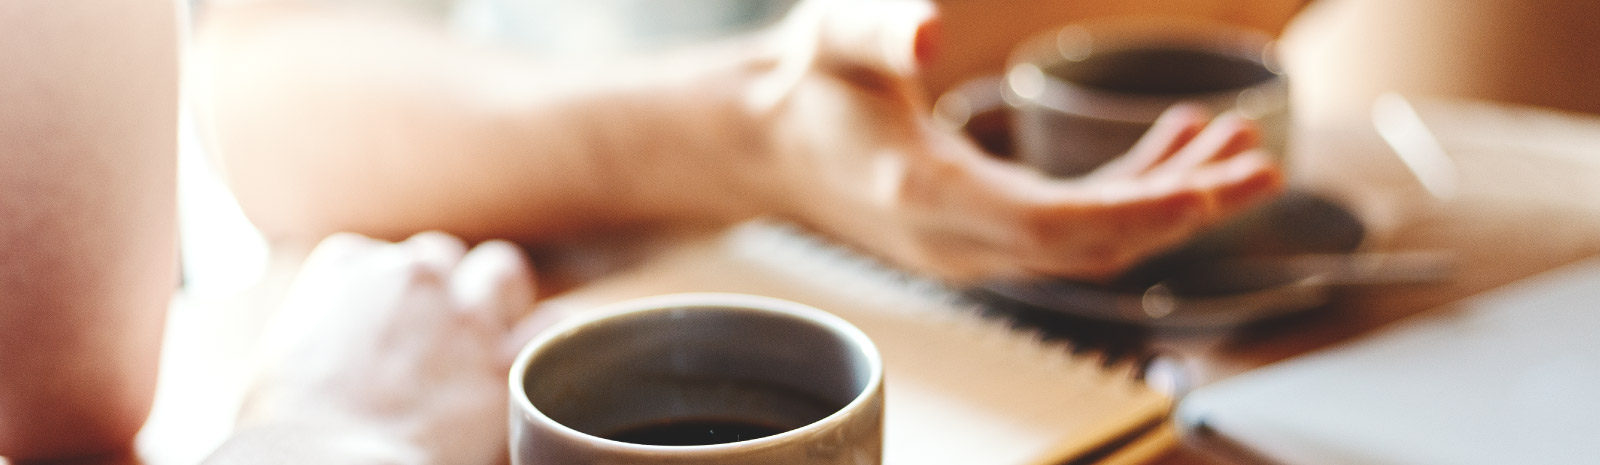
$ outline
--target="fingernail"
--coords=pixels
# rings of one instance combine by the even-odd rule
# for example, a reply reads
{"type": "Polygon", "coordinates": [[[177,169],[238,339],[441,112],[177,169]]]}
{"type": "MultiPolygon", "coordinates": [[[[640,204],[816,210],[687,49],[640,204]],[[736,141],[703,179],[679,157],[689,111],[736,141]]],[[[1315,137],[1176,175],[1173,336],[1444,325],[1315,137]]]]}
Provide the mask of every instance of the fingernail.
{"type": "Polygon", "coordinates": [[[914,43],[914,55],[918,66],[928,66],[937,59],[943,37],[943,21],[935,10],[925,19],[921,23],[915,32],[914,43]]]}

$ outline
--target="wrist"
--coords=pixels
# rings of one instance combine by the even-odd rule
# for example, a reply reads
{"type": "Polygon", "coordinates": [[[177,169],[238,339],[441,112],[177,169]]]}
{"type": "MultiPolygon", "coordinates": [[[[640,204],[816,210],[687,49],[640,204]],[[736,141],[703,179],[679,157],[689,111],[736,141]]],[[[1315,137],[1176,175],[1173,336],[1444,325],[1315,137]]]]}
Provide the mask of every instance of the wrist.
{"type": "Polygon", "coordinates": [[[793,213],[791,191],[784,173],[791,160],[784,157],[782,147],[784,137],[774,106],[762,104],[756,99],[786,72],[778,67],[779,56],[767,41],[768,36],[754,36],[741,47],[727,49],[715,76],[700,84],[699,94],[715,96],[711,109],[717,113],[716,127],[708,128],[709,149],[695,152],[696,160],[683,166],[706,171],[700,174],[710,195],[704,197],[722,200],[718,207],[721,219],[740,220],[762,215],[789,216],[793,213]]]}
{"type": "Polygon", "coordinates": [[[770,216],[793,219],[811,202],[797,197],[809,190],[795,174],[817,169],[812,158],[798,155],[808,150],[806,142],[817,125],[835,124],[827,121],[806,121],[794,119],[795,105],[816,104],[795,99],[811,66],[807,60],[797,60],[782,30],[770,30],[765,33],[744,37],[737,45],[721,49],[722,57],[708,62],[720,63],[713,76],[698,83],[699,89],[690,93],[715,96],[713,108],[720,116],[713,130],[711,149],[695,152],[699,159],[684,165],[708,171],[702,175],[708,189],[716,189],[714,197],[726,200],[724,208],[732,219],[746,219],[756,216],[770,216]]]}
{"type": "Polygon", "coordinates": [[[614,102],[620,114],[612,123],[631,127],[601,133],[622,135],[622,141],[612,140],[609,164],[614,169],[628,174],[618,182],[625,199],[617,199],[639,216],[655,222],[713,221],[720,222],[736,221],[781,210],[785,197],[774,181],[781,161],[775,155],[770,117],[748,103],[750,92],[771,74],[776,63],[761,37],[742,37],[730,41],[663,55],[638,64],[656,74],[648,83],[627,89],[614,102]]]}

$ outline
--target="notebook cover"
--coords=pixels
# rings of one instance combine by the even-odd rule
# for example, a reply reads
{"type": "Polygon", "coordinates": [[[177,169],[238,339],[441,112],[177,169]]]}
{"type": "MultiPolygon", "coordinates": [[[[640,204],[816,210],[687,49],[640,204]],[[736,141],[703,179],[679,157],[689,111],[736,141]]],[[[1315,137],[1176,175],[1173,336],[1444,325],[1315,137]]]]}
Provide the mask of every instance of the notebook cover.
{"type": "Polygon", "coordinates": [[[1094,353],[1074,354],[1072,348],[986,317],[938,284],[907,276],[791,228],[760,222],[737,227],[724,235],[676,247],[629,270],[560,296],[549,304],[556,308],[583,309],[631,298],[678,292],[732,292],[764,295],[803,303],[834,313],[857,325],[877,343],[885,359],[887,397],[885,463],[891,465],[983,464],[1010,465],[1078,463],[1075,458],[1094,459],[1086,463],[1134,463],[1173,443],[1164,423],[1172,403],[1168,397],[1136,380],[1136,368],[1127,364],[1105,367],[1094,353]]]}

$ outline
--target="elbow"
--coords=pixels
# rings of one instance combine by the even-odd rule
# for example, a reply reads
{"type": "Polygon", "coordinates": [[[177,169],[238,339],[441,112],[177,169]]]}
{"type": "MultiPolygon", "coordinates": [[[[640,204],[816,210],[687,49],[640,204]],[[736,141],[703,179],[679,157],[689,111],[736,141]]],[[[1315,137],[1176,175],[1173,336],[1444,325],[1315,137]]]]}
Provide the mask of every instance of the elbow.
{"type": "MultiPolygon", "coordinates": [[[[128,275],[78,281],[66,292],[27,293],[5,288],[15,300],[0,303],[0,408],[0,456],[15,460],[62,459],[99,456],[127,451],[148,417],[154,401],[167,304],[170,300],[175,264],[163,259],[147,266],[131,267],[128,275]]],[[[67,283],[66,273],[48,266],[25,267],[36,275],[55,277],[67,283]]],[[[152,256],[167,256],[172,251],[157,244],[140,248],[158,250],[152,256]]],[[[98,251],[105,256],[119,256],[114,249],[98,251]]]]}
{"type": "MultiPolygon", "coordinates": [[[[31,397],[37,400],[7,398],[0,401],[0,456],[18,462],[80,458],[122,454],[130,449],[150,410],[151,397],[127,394],[105,396],[84,392],[63,400],[58,394],[34,393],[20,397],[31,397]]],[[[58,385],[57,389],[76,389],[58,385]]]]}

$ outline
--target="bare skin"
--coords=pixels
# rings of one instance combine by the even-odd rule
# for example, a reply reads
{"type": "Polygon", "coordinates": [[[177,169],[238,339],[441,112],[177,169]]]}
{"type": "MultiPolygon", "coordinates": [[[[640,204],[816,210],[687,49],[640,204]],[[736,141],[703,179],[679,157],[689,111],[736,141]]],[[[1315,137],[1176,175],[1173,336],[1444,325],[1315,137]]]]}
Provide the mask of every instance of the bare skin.
{"type": "Polygon", "coordinates": [[[14,459],[94,454],[125,448],[146,418],[154,388],[163,317],[178,275],[174,245],[174,182],[178,134],[178,30],[173,1],[139,0],[132,2],[59,2],[55,0],[21,0],[0,3],[0,92],[0,265],[0,379],[0,455],[14,459]]]}
{"type": "Polygon", "coordinates": [[[90,455],[125,449],[146,418],[152,397],[165,310],[176,284],[175,178],[178,71],[175,3],[169,0],[105,2],[19,0],[0,3],[0,113],[0,297],[0,413],[0,455],[16,460],[90,455]]]}
{"type": "Polygon", "coordinates": [[[322,464],[432,464],[489,465],[506,461],[506,375],[512,355],[510,327],[534,302],[533,273],[517,247],[505,241],[488,241],[470,250],[456,237],[429,231],[396,244],[349,234],[334,235],[320,244],[306,260],[284,302],[263,335],[259,369],[232,437],[204,462],[209,465],[271,463],[322,464]]]}
{"type": "Polygon", "coordinates": [[[1144,164],[1073,181],[1054,180],[987,156],[972,144],[931,122],[918,82],[918,70],[937,53],[937,17],[930,3],[894,0],[868,8],[835,7],[817,0],[803,5],[779,27],[754,37],[676,54],[600,64],[552,67],[453,41],[438,29],[402,16],[288,3],[216,8],[202,34],[195,76],[207,84],[197,95],[230,180],[250,218],[274,236],[309,241],[342,229],[394,240],[425,229],[440,229],[472,240],[500,237],[535,243],[555,242],[614,228],[694,221],[726,222],[767,214],[798,222],[912,269],[958,281],[1002,276],[1047,275],[1094,279],[1113,273],[1279,191],[1282,176],[1258,151],[1253,127],[1243,120],[1178,109],[1130,158],[1144,164]]]}

